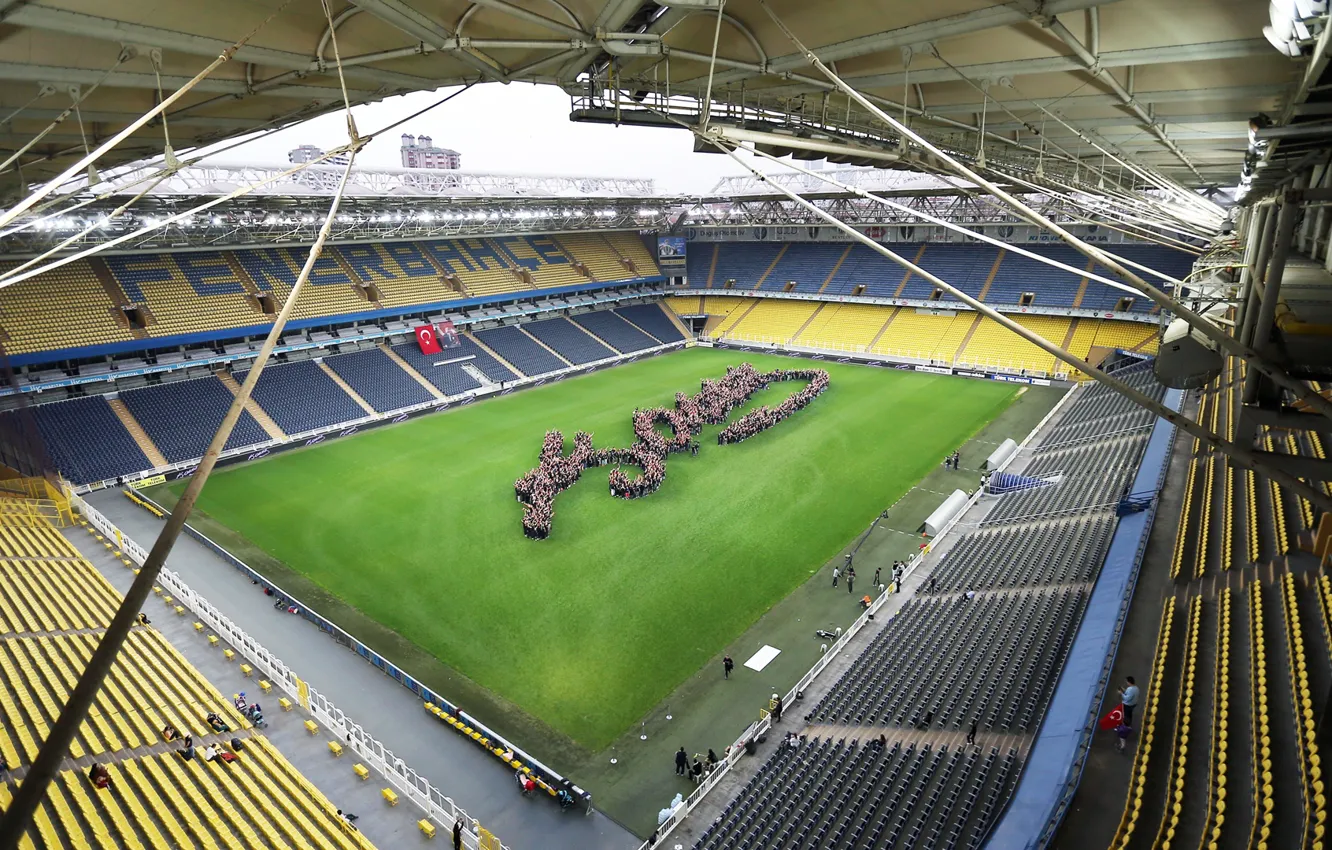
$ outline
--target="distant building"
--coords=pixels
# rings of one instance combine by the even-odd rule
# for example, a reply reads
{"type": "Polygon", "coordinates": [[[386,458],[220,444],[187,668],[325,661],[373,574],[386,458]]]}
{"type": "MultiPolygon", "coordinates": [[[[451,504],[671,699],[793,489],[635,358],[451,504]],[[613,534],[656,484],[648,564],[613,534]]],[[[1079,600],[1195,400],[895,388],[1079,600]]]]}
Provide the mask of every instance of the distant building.
{"type": "Polygon", "coordinates": [[[453,150],[434,146],[432,138],[424,135],[417,137],[407,134],[402,135],[401,156],[402,165],[407,168],[461,169],[461,158],[459,153],[453,150]]]}
{"type": "MultiPolygon", "coordinates": [[[[310,162],[323,155],[324,151],[315,146],[307,144],[290,150],[288,154],[289,162],[293,164],[300,164],[310,162]]],[[[348,160],[347,155],[341,154],[325,160],[320,164],[333,165],[346,165],[348,160]]]]}

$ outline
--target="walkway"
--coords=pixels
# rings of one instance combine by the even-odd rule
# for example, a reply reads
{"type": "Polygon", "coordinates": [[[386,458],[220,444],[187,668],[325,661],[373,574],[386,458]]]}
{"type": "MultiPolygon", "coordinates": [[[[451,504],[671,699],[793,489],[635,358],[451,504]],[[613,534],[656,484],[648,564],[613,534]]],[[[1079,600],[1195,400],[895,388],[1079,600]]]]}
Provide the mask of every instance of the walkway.
{"type": "MultiPolygon", "coordinates": [[[[250,581],[193,538],[182,535],[166,564],[184,581],[400,757],[515,850],[626,850],[640,843],[632,834],[598,812],[586,817],[562,811],[549,799],[520,797],[511,774],[497,760],[425,712],[419,699],[302,618],[275,611],[270,601],[250,581]]],[[[88,496],[89,502],[139,544],[149,549],[163,523],[129,501],[119,491],[111,490],[88,496]]],[[[175,645],[227,694],[239,689],[240,673],[208,664],[206,644],[193,639],[186,624],[186,635],[167,634],[175,645]]],[[[364,803],[324,788],[325,775],[342,772],[321,770],[319,763],[309,764],[287,751],[286,742],[279,734],[270,734],[275,744],[335,801],[348,800],[349,811],[385,805],[377,800],[364,803]]],[[[132,573],[107,558],[93,561],[122,592],[128,587],[132,573]]],[[[180,619],[149,602],[148,610],[154,623],[180,619]]],[[[351,777],[350,767],[328,757],[322,766],[334,763],[351,777]]],[[[403,805],[398,810],[411,811],[414,807],[403,805]]],[[[380,847],[399,846],[391,841],[380,847]]]]}

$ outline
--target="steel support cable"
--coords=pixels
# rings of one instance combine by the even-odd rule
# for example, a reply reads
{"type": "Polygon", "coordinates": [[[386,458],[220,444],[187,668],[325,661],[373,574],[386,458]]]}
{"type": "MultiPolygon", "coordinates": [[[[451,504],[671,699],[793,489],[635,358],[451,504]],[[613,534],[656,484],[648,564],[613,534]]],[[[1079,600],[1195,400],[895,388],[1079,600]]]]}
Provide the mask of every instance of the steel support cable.
{"type": "Polygon", "coordinates": [[[186,94],[215,70],[226,62],[270,21],[286,8],[291,0],[284,1],[266,18],[246,35],[226,49],[195,76],[158,104],[111,137],[94,151],[83,158],[17,204],[0,214],[0,227],[7,225],[53,191],[73,175],[80,172],[142,127],[186,94]]]}
{"type": "Polygon", "coordinates": [[[767,176],[737,155],[735,148],[714,137],[695,131],[703,139],[731,157],[752,173],[761,181],[770,183],[787,198],[908,271],[921,277],[1056,358],[1074,367],[1160,417],[1180,427],[1212,448],[1230,456],[1241,466],[1263,474],[1325,510],[1332,511],[1332,498],[1292,475],[1268,466],[1251,452],[1228,441],[1199,423],[1170,408],[1049,341],[968,294],[843,222],[786,187],[768,180],[767,176]]]}
{"type": "Polygon", "coordinates": [[[40,99],[54,94],[56,90],[54,86],[47,84],[39,85],[39,90],[37,94],[26,102],[12,111],[0,121],[0,126],[7,125],[40,99]]]}
{"type": "MultiPolygon", "coordinates": [[[[101,86],[120,65],[132,58],[132,52],[127,48],[121,51],[116,60],[94,83],[85,90],[81,89],[71,105],[65,109],[42,130],[0,164],[0,174],[6,173],[16,161],[68,118],[82,102],[101,86]]],[[[79,172],[82,167],[73,170],[73,174],[79,172]]],[[[0,220],[0,225],[6,223],[0,220]]]]}
{"type": "MultiPolygon", "coordinates": [[[[354,144],[349,143],[330,150],[307,162],[238,188],[229,193],[134,231],[55,260],[38,268],[28,268],[26,263],[23,271],[11,270],[0,276],[0,289],[22,282],[36,276],[133,240],[234,199],[248,194],[266,185],[286,178],[351,150],[354,144]]],[[[474,81],[429,105],[370,134],[360,138],[359,147],[415,118],[446,103],[469,89],[474,81]]],[[[85,235],[98,225],[88,225],[80,235],[85,235]]]]}
{"type": "Polygon", "coordinates": [[[830,70],[812,51],[805,47],[763,0],[758,0],[759,4],[810,63],[833,84],[886,124],[903,132],[955,171],[958,175],[975,183],[1003,201],[1022,217],[1031,223],[1049,230],[1077,251],[1111,269],[1160,306],[1185,319],[1190,326],[1230,352],[1247,360],[1253,368],[1293,394],[1323,416],[1332,419],[1332,402],[1312,390],[1306,383],[1298,381],[1270,363],[1256,350],[1225,333],[1201,316],[1137,275],[1099,249],[1086,243],[1057,224],[1028,207],[1006,191],[949,155],[880,109],[830,70]]]}

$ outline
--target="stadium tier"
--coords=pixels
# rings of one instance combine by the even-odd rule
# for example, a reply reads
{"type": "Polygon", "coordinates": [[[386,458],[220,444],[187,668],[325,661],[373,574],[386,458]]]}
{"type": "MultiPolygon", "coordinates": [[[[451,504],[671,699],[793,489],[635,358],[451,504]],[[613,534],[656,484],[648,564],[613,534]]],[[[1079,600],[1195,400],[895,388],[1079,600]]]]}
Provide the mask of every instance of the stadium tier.
{"type": "MultiPolygon", "coordinates": [[[[1067,653],[1110,547],[1117,499],[1126,476],[1136,472],[1152,421],[1137,421],[1131,432],[1119,427],[1113,393],[1098,386],[1084,389],[1057,421],[1101,426],[1073,449],[1048,439],[1032,452],[1021,473],[1057,483],[993,498],[982,523],[956,538],[902,607],[883,622],[865,648],[799,723],[784,728],[799,735],[797,747],[784,742],[698,838],[694,849],[824,846],[854,848],[917,846],[979,847],[1014,787],[1061,673],[1067,653]],[[961,734],[974,726],[978,737],[973,746],[961,734]],[[1029,501],[1034,492],[1048,498],[1039,505],[1029,501]]],[[[1119,372],[1135,386],[1158,397],[1164,392],[1145,363],[1119,372]]]]}
{"type": "MultiPolygon", "coordinates": [[[[488,329],[459,335],[459,346],[426,356],[413,341],[308,359],[273,361],[264,372],[226,448],[233,449],[291,436],[474,391],[486,386],[542,375],[577,364],[645,350],[685,336],[658,304],[639,305],[488,329]]],[[[200,457],[247,372],[218,372],[211,375],[32,406],[29,412],[1,412],[6,427],[37,427],[57,468],[73,483],[87,484],[200,457]]]]}
{"type": "MultiPolygon", "coordinates": [[[[20,846],[46,849],[81,847],[210,847],[253,848],[290,847],[365,850],[371,843],[336,816],[336,808],[152,625],[135,625],[70,747],[70,764],[52,784],[20,846]],[[195,758],[182,759],[180,742],[166,744],[161,731],[169,725],[194,738],[195,758]],[[231,765],[204,761],[203,749],[214,744],[229,751],[232,738],[242,742],[231,765]],[[109,786],[97,788],[88,775],[93,763],[109,772],[109,786]],[[206,722],[209,714],[218,714],[231,730],[220,734],[206,722]]],[[[6,809],[74,684],[122,599],[108,581],[55,529],[44,521],[0,513],[0,752],[9,771],[0,775],[0,811],[6,809]]]]}
{"type": "MultiPolygon", "coordinates": [[[[0,335],[10,356],[65,350],[83,355],[151,347],[154,341],[186,342],[217,338],[221,332],[265,326],[289,290],[307,256],[302,246],[216,251],[114,255],[79,261],[0,291],[0,335]]],[[[628,283],[660,279],[660,271],[636,233],[607,233],[558,239],[548,236],[512,236],[489,239],[428,240],[328,246],[314,267],[310,283],[294,315],[297,322],[325,317],[383,315],[452,302],[475,304],[520,292],[568,292],[602,283],[628,283]]]]}
{"type": "MultiPolygon", "coordinates": [[[[947,301],[956,300],[948,293],[936,293],[934,285],[918,275],[905,273],[900,266],[865,246],[803,243],[725,242],[693,244],[688,257],[688,284],[693,289],[750,289],[947,301]]],[[[994,304],[1114,310],[1124,297],[1132,297],[1131,311],[1148,312],[1155,306],[1147,298],[1088,279],[1089,260],[1063,245],[1023,245],[1024,249],[1071,266],[1081,273],[1056,268],[1022,255],[987,244],[941,242],[890,244],[889,249],[982,301],[994,304]]],[[[1102,246],[1126,259],[1154,269],[1179,281],[1190,272],[1194,256],[1159,246],[1143,244],[1116,244],[1102,246]]],[[[1092,273],[1113,279],[1114,275],[1098,267],[1092,273]]]]}
{"type": "MultiPolygon", "coordinates": [[[[985,367],[1042,372],[1068,371],[1055,358],[992,320],[973,312],[814,301],[706,295],[698,299],[687,296],[674,296],[665,302],[681,316],[707,314],[707,332],[712,338],[794,345],[831,350],[867,352],[985,367]]],[[[1094,348],[1125,349],[1146,353],[1155,353],[1159,326],[1141,322],[1039,315],[1016,315],[1016,322],[1084,359],[1094,348]]]]}

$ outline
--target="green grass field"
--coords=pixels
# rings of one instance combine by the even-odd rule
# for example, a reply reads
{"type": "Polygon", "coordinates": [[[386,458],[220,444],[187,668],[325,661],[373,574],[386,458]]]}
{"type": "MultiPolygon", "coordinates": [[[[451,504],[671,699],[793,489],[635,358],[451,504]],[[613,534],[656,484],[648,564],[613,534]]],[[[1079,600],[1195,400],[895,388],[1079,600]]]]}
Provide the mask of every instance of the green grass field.
{"type": "MultiPolygon", "coordinates": [[[[587,471],[578,485],[557,498],[553,537],[537,542],[523,537],[512,482],[534,465],[546,429],[591,430],[598,446],[629,446],[633,408],[671,403],[675,391],[697,392],[699,379],[720,376],[727,365],[748,361],[761,369],[793,365],[789,358],[705,349],[691,349],[219,471],[205,489],[200,506],[209,516],[432,656],[592,752],[604,748],[804,580],[956,447],[1007,407],[1018,390],[1010,385],[828,363],[832,386],[805,411],[743,444],[718,447],[715,426],[703,432],[699,457],[672,456],[662,489],[644,500],[624,501],[607,495],[606,468],[587,471]]],[[[750,404],[774,403],[803,384],[788,384],[763,391],[750,404]]]]}

